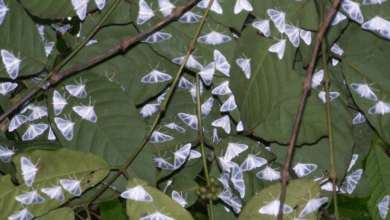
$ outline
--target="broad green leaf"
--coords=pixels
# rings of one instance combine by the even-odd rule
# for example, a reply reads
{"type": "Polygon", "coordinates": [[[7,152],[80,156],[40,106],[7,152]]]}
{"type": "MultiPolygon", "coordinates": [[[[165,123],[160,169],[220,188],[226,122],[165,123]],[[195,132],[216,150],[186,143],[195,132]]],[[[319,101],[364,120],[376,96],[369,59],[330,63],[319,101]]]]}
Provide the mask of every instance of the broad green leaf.
{"type": "MultiPolygon", "coordinates": [[[[370,198],[367,204],[370,215],[373,219],[382,219],[379,214],[378,208],[377,206],[379,202],[381,202],[384,197],[385,196],[390,194],[390,161],[389,157],[385,154],[378,144],[378,143],[374,142],[371,147],[371,149],[366,162],[365,172],[370,182],[371,194],[370,198]]],[[[390,215],[387,215],[386,219],[390,219],[390,215]]]]}
{"type": "Polygon", "coordinates": [[[109,201],[100,203],[100,214],[103,220],[104,219],[111,220],[127,220],[127,215],[126,215],[124,203],[122,203],[118,200],[120,199],[116,199],[109,201]]]}
{"type": "Polygon", "coordinates": [[[62,208],[56,209],[40,217],[36,218],[36,220],[50,220],[54,219],[59,220],[73,220],[75,219],[75,215],[73,209],[64,207],[65,208],[62,208]]]}
{"type": "MultiPolygon", "coordinates": [[[[367,212],[368,212],[366,203],[368,199],[369,198],[362,199],[354,198],[350,198],[340,194],[338,195],[337,196],[337,203],[340,220],[341,218],[354,219],[361,219],[363,215],[364,216],[367,216],[368,219],[367,212]]],[[[334,213],[334,204],[332,199],[332,201],[328,207],[328,213],[334,213]]],[[[323,218],[320,219],[324,219],[324,216],[323,218]]]]}
{"type": "Polygon", "coordinates": [[[147,192],[152,196],[153,200],[152,202],[144,202],[129,200],[127,200],[127,209],[126,207],[127,214],[130,220],[137,220],[141,217],[153,214],[157,211],[174,219],[186,219],[190,220],[193,219],[190,213],[183,208],[178,203],[162,192],[155,188],[147,185],[147,183],[141,180],[137,179],[132,179],[127,182],[127,187],[130,188],[136,187],[138,185],[142,185],[147,192]]]}
{"type": "Polygon", "coordinates": [[[221,202],[220,202],[216,204],[213,204],[214,215],[215,219],[232,220],[236,220],[237,218],[232,210],[228,211],[226,211],[225,207],[229,207],[221,202]]]}
{"type": "MultiPolygon", "coordinates": [[[[20,4],[15,0],[11,0],[7,2],[9,10],[6,14],[3,22],[0,28],[0,48],[12,53],[15,57],[19,57],[21,60],[18,76],[25,76],[37,73],[43,69],[47,60],[44,48],[44,44],[39,34],[35,24],[20,4]]],[[[3,61],[0,64],[0,77],[5,78],[10,78],[6,70],[3,61]]]]}
{"type": "MultiPolygon", "coordinates": [[[[351,83],[357,83],[359,84],[368,83],[377,97],[378,101],[389,102],[390,92],[390,77],[388,77],[386,65],[388,61],[390,44],[389,42],[380,38],[369,32],[361,31],[360,26],[353,24],[351,24],[340,40],[340,46],[344,51],[342,62],[343,72],[346,79],[346,83],[350,86],[351,83]]],[[[390,134],[387,129],[390,125],[390,114],[380,115],[382,114],[369,114],[368,112],[377,102],[372,101],[363,97],[358,94],[350,87],[351,93],[356,104],[364,114],[370,123],[389,144],[390,142],[390,134]]]]}

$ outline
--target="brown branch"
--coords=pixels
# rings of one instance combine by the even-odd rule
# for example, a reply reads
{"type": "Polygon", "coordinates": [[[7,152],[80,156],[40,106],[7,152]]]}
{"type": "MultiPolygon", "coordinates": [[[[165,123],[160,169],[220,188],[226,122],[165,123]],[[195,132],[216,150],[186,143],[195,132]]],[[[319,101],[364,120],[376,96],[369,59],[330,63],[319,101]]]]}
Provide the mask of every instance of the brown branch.
{"type": "MultiPolygon", "coordinates": [[[[175,20],[179,18],[187,11],[197,3],[201,0],[189,0],[187,3],[180,7],[173,9],[171,14],[152,26],[138,34],[127,39],[120,41],[115,47],[103,52],[100,54],[84,62],[77,64],[71,68],[58,74],[54,72],[49,79],[50,85],[55,85],[63,79],[77,72],[117,53],[120,51],[124,51],[134,44],[166,26],[175,20]]],[[[41,83],[35,87],[13,105],[6,110],[0,117],[0,122],[1,122],[34,96],[46,83],[41,83]]]]}
{"type": "Polygon", "coordinates": [[[311,80],[313,71],[316,61],[319,49],[322,39],[337,8],[341,1],[342,0],[334,0],[329,11],[328,12],[325,19],[321,25],[315,39],[315,44],[312,53],[311,59],[308,68],[306,72],[306,76],[302,85],[303,88],[299,107],[297,112],[292,134],[289,145],[287,151],[287,155],[281,175],[282,187],[281,185],[280,205],[279,209],[278,220],[283,220],[283,208],[285,200],[287,183],[289,176],[289,168],[291,161],[293,153],[295,142],[298,134],[299,128],[300,123],[306,99],[311,87],[311,80]]]}

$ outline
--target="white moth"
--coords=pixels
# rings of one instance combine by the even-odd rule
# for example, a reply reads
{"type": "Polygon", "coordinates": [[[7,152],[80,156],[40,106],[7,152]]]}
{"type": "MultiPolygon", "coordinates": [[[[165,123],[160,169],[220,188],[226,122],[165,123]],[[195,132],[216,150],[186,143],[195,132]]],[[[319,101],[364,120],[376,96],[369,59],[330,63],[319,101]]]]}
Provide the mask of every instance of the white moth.
{"type": "Polygon", "coordinates": [[[20,114],[18,114],[14,116],[11,121],[9,127],[9,132],[11,132],[17,129],[18,128],[27,121],[28,121],[28,117],[24,115],[20,114]]]}
{"type": "Polygon", "coordinates": [[[173,137],[165,134],[158,131],[153,131],[152,135],[150,137],[149,142],[152,143],[160,143],[170,141],[174,139],[173,137]]]}
{"type": "Polygon", "coordinates": [[[178,86],[179,87],[185,89],[191,89],[193,87],[193,83],[192,83],[189,81],[183,76],[182,76],[179,81],[178,86]]]}
{"type": "Polygon", "coordinates": [[[91,122],[96,123],[97,121],[97,117],[94,110],[94,106],[93,105],[91,106],[75,106],[72,108],[74,112],[76,112],[81,118],[91,122]]]}
{"type": "Polygon", "coordinates": [[[231,206],[232,205],[231,201],[232,195],[232,191],[231,193],[230,189],[225,188],[225,190],[221,192],[218,196],[218,198],[219,198],[227,204],[231,206]]]}
{"type": "MultiPolygon", "coordinates": [[[[324,91],[320,91],[322,92],[319,92],[318,96],[321,101],[325,104],[326,102],[326,92],[324,91]]],[[[329,100],[331,101],[338,97],[341,94],[337,92],[329,92],[329,100]]]]}
{"type": "Polygon", "coordinates": [[[269,37],[270,35],[270,22],[269,24],[270,20],[268,19],[263,20],[257,21],[252,23],[252,26],[260,31],[265,37],[269,37]]]}
{"type": "Polygon", "coordinates": [[[363,123],[366,119],[364,115],[359,112],[355,117],[352,122],[352,124],[356,124],[363,123]]]}
{"type": "Polygon", "coordinates": [[[84,20],[86,16],[88,3],[88,0],[73,0],[71,1],[74,8],[74,9],[80,20],[84,20]]]}
{"type": "Polygon", "coordinates": [[[293,46],[296,47],[298,47],[300,43],[300,28],[296,27],[292,25],[286,24],[285,27],[285,32],[293,46]]]}
{"type": "Polygon", "coordinates": [[[210,45],[214,45],[212,46],[223,44],[221,43],[226,43],[232,40],[231,39],[229,36],[220,33],[213,30],[209,33],[198,38],[198,42],[203,43],[210,45]]]}
{"type": "Polygon", "coordinates": [[[281,173],[275,169],[272,168],[268,166],[266,168],[256,174],[256,176],[260,179],[267,180],[271,181],[276,180],[281,178],[281,173]]]}
{"type": "Polygon", "coordinates": [[[373,5],[380,4],[387,1],[388,0],[364,0],[363,3],[363,5],[373,5]]]}
{"type": "Polygon", "coordinates": [[[23,60],[18,57],[14,56],[13,53],[8,51],[4,49],[1,50],[2,61],[5,67],[7,72],[11,79],[16,79],[18,75],[21,61],[23,60]]]}
{"type": "Polygon", "coordinates": [[[175,5],[174,5],[168,0],[158,0],[159,7],[161,8],[158,10],[162,12],[160,13],[162,13],[164,17],[166,17],[171,14],[171,13],[173,9],[174,7],[175,9],[175,5]]]}
{"type": "Polygon", "coordinates": [[[173,190],[171,195],[172,199],[176,201],[178,203],[183,207],[184,207],[188,204],[186,200],[181,196],[183,195],[180,195],[177,191],[173,190]]]}
{"type": "Polygon", "coordinates": [[[173,181],[174,180],[167,180],[166,186],[165,187],[163,191],[165,193],[167,191],[168,187],[170,187],[173,181]]]}
{"type": "Polygon", "coordinates": [[[364,20],[363,21],[363,16],[360,9],[359,3],[354,2],[350,0],[344,0],[341,2],[341,6],[346,13],[350,16],[350,18],[360,24],[362,24],[364,20]]]}
{"type": "MultiPolygon", "coordinates": [[[[332,182],[328,179],[326,179],[321,182],[319,184],[321,188],[321,190],[332,192],[333,190],[333,186],[332,182]]],[[[314,181],[318,181],[323,177],[319,177],[319,178],[314,179],[314,181]]],[[[336,187],[336,191],[338,191],[338,187],[336,185],[335,189],[336,187]]]]}
{"type": "Polygon", "coordinates": [[[66,85],[65,87],[68,92],[73,96],[77,98],[85,98],[87,95],[87,93],[85,89],[86,85],[85,84],[86,81],[83,83],[81,79],[80,77],[80,83],[78,83],[75,79],[76,85],[66,85]]]}
{"type": "Polygon", "coordinates": [[[238,166],[239,165],[234,162],[229,160],[224,159],[226,158],[224,157],[218,157],[220,164],[224,172],[225,171],[229,173],[230,173],[230,169],[234,167],[234,166],[238,166]]]}
{"type": "Polygon", "coordinates": [[[173,218],[169,217],[165,215],[160,212],[156,211],[155,213],[148,215],[139,219],[140,220],[176,220],[173,218]]]}
{"type": "Polygon", "coordinates": [[[215,70],[215,62],[212,62],[209,64],[199,72],[198,73],[201,77],[204,83],[205,84],[209,86],[212,82],[215,70]]]}
{"type": "Polygon", "coordinates": [[[311,86],[313,89],[317,88],[321,83],[323,81],[324,75],[324,70],[322,69],[318,71],[314,74],[313,74],[311,86]]]}
{"type": "Polygon", "coordinates": [[[209,114],[212,109],[214,100],[214,99],[212,96],[206,100],[201,106],[201,116],[203,120],[208,114],[209,114]]]}
{"type": "Polygon", "coordinates": [[[5,82],[4,83],[0,83],[0,94],[4,95],[3,96],[14,90],[18,85],[17,83],[5,82]]]}
{"type": "Polygon", "coordinates": [[[179,20],[179,22],[184,23],[197,23],[201,21],[202,20],[202,16],[199,15],[190,11],[186,12],[179,20]]]}
{"type": "Polygon", "coordinates": [[[268,9],[267,12],[270,17],[270,18],[274,23],[280,33],[284,33],[285,31],[285,13],[283,12],[272,9],[268,9]]]}
{"type": "Polygon", "coordinates": [[[3,0],[0,0],[0,27],[1,25],[2,24],[7,13],[8,10],[9,12],[9,9],[5,4],[3,0]]]}
{"type": "Polygon", "coordinates": [[[374,17],[368,21],[362,24],[361,28],[366,30],[377,31],[387,30],[388,31],[390,23],[390,22],[378,16],[376,16],[374,17]]]}
{"type": "Polygon", "coordinates": [[[225,57],[219,50],[214,50],[214,58],[215,66],[216,70],[220,71],[220,72],[229,77],[230,75],[230,65],[225,57]]]}
{"type": "Polygon", "coordinates": [[[154,16],[155,15],[154,12],[145,1],[146,0],[140,0],[139,3],[139,9],[137,21],[137,24],[140,25],[144,23],[154,16]]]}
{"type": "Polygon", "coordinates": [[[253,7],[252,6],[248,0],[237,0],[234,8],[234,13],[237,14],[241,12],[243,10],[249,11],[247,12],[253,11],[253,7]]]}
{"type": "Polygon", "coordinates": [[[377,101],[378,99],[374,92],[373,92],[370,87],[367,83],[361,84],[354,83],[350,84],[351,88],[355,90],[355,92],[359,94],[362,97],[369,99],[373,101],[377,101]]]}
{"type": "Polygon", "coordinates": [[[218,144],[221,140],[221,138],[219,137],[217,128],[214,128],[213,131],[213,136],[212,134],[213,142],[213,143],[218,144]]]}
{"type": "Polygon", "coordinates": [[[170,88],[169,86],[168,89],[167,87],[159,97],[158,95],[158,98],[156,100],[159,105],[162,104],[162,103],[165,99],[166,95],[167,95],[170,88]]]}
{"type": "Polygon", "coordinates": [[[232,92],[229,87],[229,81],[225,80],[227,81],[225,81],[218,86],[216,87],[212,90],[212,94],[217,95],[227,95],[232,93],[232,92]]]}
{"type": "Polygon", "coordinates": [[[232,174],[230,179],[232,182],[234,187],[239,193],[241,198],[244,198],[245,194],[245,183],[243,178],[243,174],[239,166],[234,166],[232,170],[232,174]]]}
{"type": "Polygon", "coordinates": [[[348,173],[354,165],[357,160],[359,156],[358,154],[353,154],[347,171],[348,173]]]}
{"type": "Polygon", "coordinates": [[[55,140],[56,138],[56,136],[55,136],[51,127],[49,127],[48,138],[48,140],[55,140]]]}
{"type": "Polygon", "coordinates": [[[54,90],[53,95],[53,107],[55,115],[59,115],[67,104],[68,104],[65,98],[62,97],[60,93],[56,90],[54,90]]]}
{"type": "Polygon", "coordinates": [[[33,106],[32,108],[32,112],[29,117],[29,120],[32,121],[39,119],[43,117],[48,116],[48,108],[44,106],[33,106]]]}
{"type": "Polygon", "coordinates": [[[61,34],[65,34],[71,27],[72,29],[72,25],[68,24],[67,24],[63,26],[59,26],[55,24],[50,25],[57,31],[61,33],[61,34]]]}
{"type": "Polygon", "coordinates": [[[52,51],[55,44],[55,42],[50,42],[46,43],[44,47],[47,58],[51,53],[51,51],[52,51]]]}
{"type": "Polygon", "coordinates": [[[192,129],[197,130],[198,130],[198,120],[196,115],[192,115],[184,113],[178,113],[179,118],[186,124],[192,128],[192,129]]]}
{"type": "Polygon", "coordinates": [[[171,34],[158,31],[148,37],[144,40],[141,42],[150,43],[158,43],[169,39],[173,36],[171,34]]]}
{"type": "MultiPolygon", "coordinates": [[[[218,14],[223,14],[223,10],[219,3],[218,4],[218,0],[214,0],[210,9],[212,11],[216,12],[218,14]]],[[[210,1],[211,0],[203,0],[201,1],[196,5],[200,8],[206,9],[210,1]]]]}
{"type": "Polygon", "coordinates": [[[16,200],[23,204],[40,204],[45,202],[45,199],[43,197],[38,194],[37,190],[32,190],[34,191],[28,192],[26,193],[15,197],[16,200]]]}
{"type": "Polygon", "coordinates": [[[387,195],[380,201],[382,202],[379,202],[377,206],[381,217],[383,219],[385,219],[387,215],[389,208],[389,195],[387,195]]]}
{"type": "MultiPolygon", "coordinates": [[[[277,216],[279,212],[280,202],[279,200],[274,200],[272,201],[266,205],[260,208],[259,211],[260,214],[271,215],[277,216]]],[[[283,212],[284,214],[288,214],[292,212],[294,210],[289,206],[290,205],[284,204],[283,208],[283,212]]]]}
{"type": "Polygon", "coordinates": [[[38,123],[40,124],[30,124],[29,128],[26,131],[23,135],[22,138],[23,141],[27,141],[32,140],[36,137],[42,134],[48,127],[48,125],[43,123],[38,123]]]}
{"type": "Polygon", "coordinates": [[[277,53],[279,59],[282,59],[284,55],[286,45],[286,41],[287,40],[283,39],[281,40],[277,43],[272,45],[268,50],[273,53],[277,53]]]}
{"type": "Polygon", "coordinates": [[[265,149],[266,150],[269,152],[271,152],[271,147],[270,146],[266,146],[265,149]]]}
{"type": "Polygon", "coordinates": [[[346,16],[342,13],[339,11],[337,11],[337,12],[331,23],[331,26],[337,25],[339,23],[348,18],[346,17],[348,16],[346,16]]]}
{"type": "Polygon", "coordinates": [[[95,3],[100,11],[104,9],[106,2],[106,0],[95,0],[95,3]]]}
{"type": "Polygon", "coordinates": [[[21,165],[22,175],[25,182],[27,186],[31,186],[34,181],[38,168],[36,168],[36,166],[38,163],[35,165],[28,159],[25,157],[21,157],[21,165]]]}
{"type": "Polygon", "coordinates": [[[312,164],[306,163],[308,164],[302,163],[297,163],[293,168],[293,169],[299,178],[303,177],[308,175],[317,169],[318,166],[316,164],[312,164]]]}
{"type": "Polygon", "coordinates": [[[73,136],[73,131],[74,125],[75,123],[69,120],[64,119],[59,117],[55,117],[54,120],[58,128],[66,139],[69,141],[72,140],[73,136]]]}
{"type": "Polygon", "coordinates": [[[59,201],[63,201],[65,198],[63,193],[62,190],[61,186],[56,186],[52,187],[42,188],[41,191],[52,199],[55,199],[59,201]]]}
{"type": "Polygon", "coordinates": [[[4,147],[0,145],[0,159],[5,163],[11,162],[10,161],[12,157],[15,153],[14,151],[4,147]]]}
{"type": "Polygon", "coordinates": [[[174,170],[174,166],[167,162],[164,158],[160,157],[155,157],[154,159],[154,163],[155,167],[163,169],[174,170]]]}
{"type": "MultiPolygon", "coordinates": [[[[190,89],[189,91],[191,95],[192,99],[192,100],[195,104],[197,101],[197,84],[193,84],[193,85],[190,89]]],[[[201,87],[199,88],[200,92],[200,96],[202,95],[203,91],[203,83],[201,80],[199,86],[201,87]]]]}
{"type": "Polygon", "coordinates": [[[237,129],[236,127],[237,132],[242,132],[244,129],[243,122],[241,121],[240,120],[238,124],[237,125],[237,129]]]}
{"type": "Polygon", "coordinates": [[[230,176],[228,172],[225,172],[221,174],[220,178],[217,179],[223,184],[225,190],[226,189],[230,190],[229,182],[229,178],[230,176]]]}
{"type": "Polygon", "coordinates": [[[308,201],[305,207],[301,212],[299,216],[299,218],[303,218],[304,217],[308,214],[317,210],[324,204],[327,202],[328,202],[328,197],[322,197],[324,198],[311,199],[308,201]]]}
{"type": "Polygon", "coordinates": [[[191,147],[191,143],[185,145],[178,150],[174,152],[174,168],[175,170],[179,168],[183,165],[190,153],[191,147]]]}
{"type": "Polygon", "coordinates": [[[189,160],[200,158],[202,156],[200,152],[193,150],[191,150],[188,158],[188,161],[191,161],[189,160]]]}
{"type": "MultiPolygon", "coordinates": [[[[186,66],[190,68],[198,69],[199,70],[203,69],[203,66],[197,61],[193,55],[190,55],[188,59],[187,58],[186,66]]],[[[183,56],[185,55],[181,56],[172,60],[172,62],[178,64],[182,64],[182,63],[184,60],[185,56],[183,56]]]]}
{"type": "Polygon", "coordinates": [[[390,103],[386,103],[382,101],[378,101],[375,105],[368,110],[368,113],[371,114],[382,114],[382,115],[386,114],[390,112],[390,103]]]}
{"type": "Polygon", "coordinates": [[[307,31],[307,30],[300,29],[300,35],[301,39],[306,43],[304,44],[310,45],[311,43],[311,31],[307,31]]]}
{"type": "Polygon", "coordinates": [[[226,115],[212,122],[212,126],[216,127],[220,127],[220,128],[224,129],[224,131],[228,134],[230,134],[231,129],[230,124],[230,120],[228,115],[226,115]]]}
{"type": "Polygon", "coordinates": [[[347,190],[348,194],[352,194],[352,193],[356,187],[357,184],[360,179],[363,172],[363,169],[358,169],[346,177],[347,183],[347,190]]]}
{"type": "Polygon", "coordinates": [[[80,180],[64,179],[60,179],[59,182],[65,190],[72,194],[72,195],[76,196],[80,196],[82,192],[81,185],[80,186],[81,181],[80,180]]]}
{"type": "Polygon", "coordinates": [[[146,191],[142,185],[137,185],[136,187],[130,188],[123,192],[120,196],[123,198],[132,200],[136,201],[145,202],[152,202],[153,200],[152,196],[146,191]]]}
{"type": "MultiPolygon", "coordinates": [[[[97,40],[92,39],[88,41],[85,45],[86,47],[94,44],[98,43],[98,40],[97,40]]],[[[110,79],[109,79],[110,81],[112,80],[110,79]]]]}
{"type": "Polygon", "coordinates": [[[240,199],[236,196],[230,199],[231,208],[232,207],[234,212],[237,214],[241,211],[242,204],[240,199]]]}
{"type": "Polygon", "coordinates": [[[24,209],[8,217],[8,220],[31,220],[35,217],[27,210],[29,209],[25,208],[24,209]]]}
{"type": "Polygon", "coordinates": [[[245,57],[246,58],[240,58],[236,60],[237,65],[239,66],[244,73],[247,79],[249,79],[251,75],[251,67],[250,63],[251,59],[249,59],[245,57]]]}
{"type": "Polygon", "coordinates": [[[170,129],[178,131],[180,133],[185,133],[185,129],[182,127],[173,122],[170,123],[165,125],[164,126],[170,129]]]}
{"type": "Polygon", "coordinates": [[[247,149],[248,149],[248,145],[244,144],[236,143],[228,143],[228,148],[227,146],[226,152],[224,157],[225,161],[229,161],[240,154],[241,153],[247,149]]]}
{"type": "Polygon", "coordinates": [[[150,83],[150,84],[162,82],[167,81],[172,79],[173,78],[169,75],[157,70],[158,69],[155,69],[153,70],[141,79],[141,82],[144,83],[150,83]]]}
{"type": "MultiPolygon", "coordinates": [[[[336,43],[334,44],[333,45],[330,50],[334,53],[341,56],[344,52],[336,43]]],[[[335,66],[337,65],[339,61],[336,59],[332,59],[332,65],[335,66]]]]}
{"type": "Polygon", "coordinates": [[[233,110],[237,108],[237,105],[236,104],[234,95],[232,94],[223,104],[220,109],[221,112],[228,112],[233,110]]]}
{"type": "Polygon", "coordinates": [[[245,160],[241,165],[240,167],[242,171],[249,171],[262,166],[267,163],[267,160],[263,158],[257,156],[253,154],[248,154],[247,158],[245,160]]]}

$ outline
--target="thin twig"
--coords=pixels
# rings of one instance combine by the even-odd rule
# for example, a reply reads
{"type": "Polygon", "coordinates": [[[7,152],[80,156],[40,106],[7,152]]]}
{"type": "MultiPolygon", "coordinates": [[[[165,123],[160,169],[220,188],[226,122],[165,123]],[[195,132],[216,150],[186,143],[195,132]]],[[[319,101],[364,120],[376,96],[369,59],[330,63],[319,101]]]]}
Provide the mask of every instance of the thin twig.
{"type": "Polygon", "coordinates": [[[311,83],[312,73],[315,65],[320,44],[322,39],[337,8],[341,1],[342,0],[334,0],[332,4],[330,9],[327,14],[324,21],[321,23],[320,28],[316,36],[314,48],[313,47],[311,58],[302,87],[303,87],[301,98],[296,117],[291,138],[287,151],[287,155],[281,175],[282,187],[281,185],[280,205],[279,209],[278,220],[283,220],[283,208],[285,200],[287,183],[289,176],[289,168],[291,161],[294,147],[297,136],[302,115],[306,99],[311,87],[311,83]]]}

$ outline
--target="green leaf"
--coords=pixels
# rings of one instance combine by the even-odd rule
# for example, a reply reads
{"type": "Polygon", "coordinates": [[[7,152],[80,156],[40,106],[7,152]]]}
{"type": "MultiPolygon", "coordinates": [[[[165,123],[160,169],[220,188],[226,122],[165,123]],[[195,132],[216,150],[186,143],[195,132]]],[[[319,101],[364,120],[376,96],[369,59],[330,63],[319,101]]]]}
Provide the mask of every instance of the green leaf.
{"type": "Polygon", "coordinates": [[[123,204],[118,200],[120,199],[116,199],[109,201],[100,203],[100,212],[102,219],[109,220],[127,220],[127,215],[126,215],[124,203],[123,204]]]}
{"type": "MultiPolygon", "coordinates": [[[[369,200],[367,204],[370,215],[373,219],[382,219],[379,214],[377,205],[385,196],[390,194],[390,160],[388,156],[387,156],[375,141],[372,146],[366,162],[365,172],[370,182],[371,190],[371,195],[369,200]]],[[[390,219],[390,215],[387,215],[386,219],[390,219]]]]}
{"type": "MultiPolygon", "coordinates": [[[[18,76],[25,76],[37,73],[43,69],[47,60],[43,42],[33,21],[28,15],[21,5],[15,0],[10,0],[8,4],[9,11],[6,14],[3,22],[0,28],[0,48],[13,53],[13,55],[22,59],[19,71],[18,76]]],[[[0,64],[0,77],[5,78],[10,78],[2,61],[0,64]]]]}
{"type": "Polygon", "coordinates": [[[59,220],[73,220],[75,219],[75,215],[73,209],[64,207],[65,208],[54,209],[56,210],[51,211],[43,216],[36,218],[36,220],[50,220],[54,219],[59,220]]]}
{"type": "Polygon", "coordinates": [[[140,217],[153,214],[157,211],[174,219],[186,219],[190,220],[193,219],[191,215],[187,210],[182,207],[175,201],[165,194],[157,189],[153,187],[145,185],[148,183],[138,179],[132,179],[127,182],[127,187],[130,188],[136,187],[138,185],[143,185],[144,189],[152,196],[153,200],[152,202],[142,202],[130,200],[127,200],[127,214],[130,220],[138,220],[140,217]]]}

